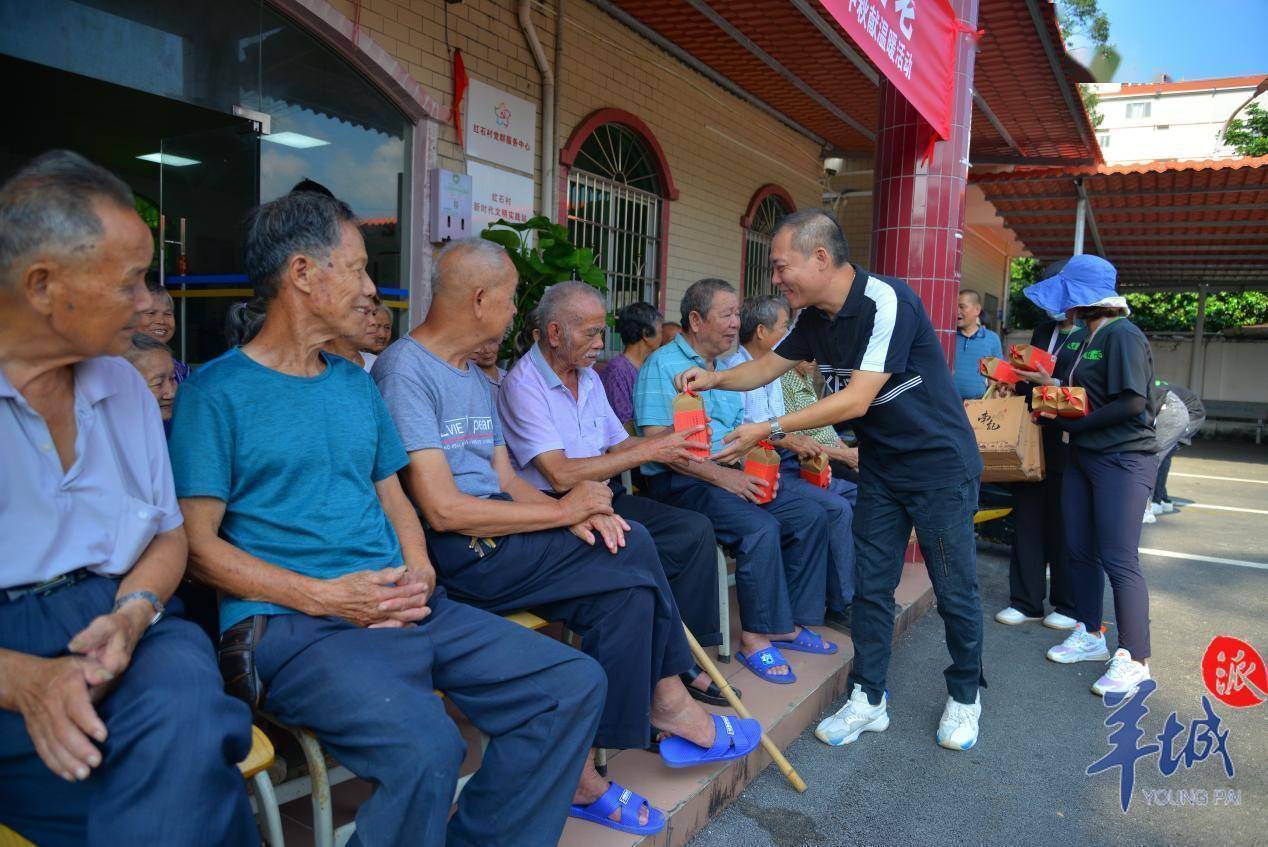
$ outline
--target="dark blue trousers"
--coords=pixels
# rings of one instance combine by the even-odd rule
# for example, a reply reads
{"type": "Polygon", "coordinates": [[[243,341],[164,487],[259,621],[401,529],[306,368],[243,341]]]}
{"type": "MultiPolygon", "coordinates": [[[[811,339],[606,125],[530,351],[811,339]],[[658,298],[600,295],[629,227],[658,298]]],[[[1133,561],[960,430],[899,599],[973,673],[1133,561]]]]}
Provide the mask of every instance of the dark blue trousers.
{"type": "Polygon", "coordinates": [[[499,614],[528,608],[550,621],[561,621],[581,639],[580,649],[599,663],[607,675],[607,695],[597,729],[591,736],[596,746],[618,749],[644,748],[650,740],[653,687],[661,680],[689,670],[693,662],[680,615],[650,534],[639,524],[631,522],[624,549],[613,555],[600,541],[591,547],[565,529],[515,534],[495,539],[493,548],[486,541],[454,533],[428,532],[428,547],[441,581],[453,598],[499,614]]]}
{"type": "MultiPolygon", "coordinates": [[[[167,616],[143,635],[127,668],[95,710],[108,729],[108,740],[99,745],[104,761],[86,781],[71,784],[54,775],[37,756],[20,713],[0,709],[0,822],[42,847],[138,845],[255,845],[259,838],[237,762],[246,757],[251,745],[251,717],[245,704],[226,696],[210,643],[196,626],[180,618],[181,604],[175,599],[167,616]]],[[[0,591],[0,648],[50,658],[66,655],[66,644],[96,617],[111,611],[118,586],[117,579],[93,577],[45,596],[26,595],[12,602],[0,591]]]]}
{"type": "Polygon", "coordinates": [[[1073,446],[1064,478],[1062,505],[1069,552],[1076,618],[1091,632],[1098,632],[1102,624],[1104,580],[1108,576],[1113,593],[1119,643],[1136,661],[1150,657],[1148,589],[1139,563],[1139,542],[1142,529],[1141,518],[1156,481],[1159,459],[1156,454],[1140,452],[1097,453],[1084,450],[1073,446]]]}
{"type": "Polygon", "coordinates": [[[856,583],[851,632],[856,656],[847,686],[862,685],[873,705],[880,703],[885,686],[892,645],[895,610],[894,594],[902,575],[905,553],[913,524],[937,602],[952,663],[944,672],[949,693],[958,703],[973,704],[979,686],[986,687],[982,669],[982,611],[976,571],[976,550],[972,519],[977,509],[979,480],[976,476],[951,486],[922,491],[901,491],[890,488],[881,478],[870,474],[861,483],[854,518],[856,553],[856,583]]]}
{"type": "Polygon", "coordinates": [[[853,535],[853,514],[858,488],[855,483],[834,477],[826,490],[803,479],[800,474],[800,463],[796,456],[786,451],[781,451],[784,456],[781,465],[780,496],[803,498],[813,503],[825,513],[829,538],[829,564],[827,576],[827,608],[840,613],[853,603],[855,572],[855,555],[853,535]]]}
{"type": "Polygon", "coordinates": [[[671,470],[647,477],[649,492],[656,500],[701,513],[712,522],[717,540],[734,553],[736,561],[736,585],[743,630],[754,633],[776,634],[792,632],[795,624],[816,625],[823,624],[829,548],[827,522],[823,509],[803,498],[779,496],[761,507],[710,483],[671,470]]]}
{"type": "Polygon", "coordinates": [[[341,619],[289,614],[271,617],[255,656],[268,689],[265,710],[287,725],[308,727],[343,766],[377,787],[357,811],[354,844],[468,847],[551,847],[559,839],[599,714],[605,684],[601,670],[591,660],[564,645],[498,617],[451,600],[440,589],[431,601],[432,614],[414,628],[363,629],[341,619]],[[480,768],[464,790],[452,819],[447,818],[466,745],[433,689],[442,690],[476,727],[491,737],[480,768]]]}
{"type": "Polygon", "coordinates": [[[627,520],[642,524],[651,536],[683,622],[703,647],[722,644],[717,576],[716,540],[712,525],[706,517],[698,513],[658,502],[648,497],[636,496],[626,493],[623,486],[615,486],[620,490],[614,495],[613,506],[616,513],[627,520]]]}

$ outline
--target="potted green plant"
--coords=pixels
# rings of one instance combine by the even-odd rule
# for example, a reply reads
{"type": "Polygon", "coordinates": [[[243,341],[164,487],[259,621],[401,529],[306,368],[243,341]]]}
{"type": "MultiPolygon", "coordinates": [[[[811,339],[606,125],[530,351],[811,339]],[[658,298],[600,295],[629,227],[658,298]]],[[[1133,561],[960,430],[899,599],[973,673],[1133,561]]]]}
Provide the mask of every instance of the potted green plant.
{"type": "Polygon", "coordinates": [[[502,246],[507,250],[520,277],[515,299],[517,313],[500,351],[500,357],[509,363],[525,351],[532,340],[523,338],[527,317],[537,305],[547,287],[558,282],[574,279],[583,281],[602,292],[606,292],[606,278],[602,269],[595,264],[593,253],[589,248],[578,248],[569,240],[567,230],[544,216],[535,216],[526,221],[513,223],[501,219],[482,230],[481,236],[502,246]]]}

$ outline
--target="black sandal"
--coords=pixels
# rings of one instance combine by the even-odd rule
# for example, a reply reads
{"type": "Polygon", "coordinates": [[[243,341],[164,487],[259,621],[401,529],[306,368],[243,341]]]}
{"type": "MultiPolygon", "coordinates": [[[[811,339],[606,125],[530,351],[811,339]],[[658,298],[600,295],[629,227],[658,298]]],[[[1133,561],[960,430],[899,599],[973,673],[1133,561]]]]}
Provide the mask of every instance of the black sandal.
{"type": "MultiPolygon", "coordinates": [[[[691,670],[680,674],[680,678],[690,694],[695,700],[709,705],[725,707],[729,705],[716,683],[711,680],[707,689],[701,690],[692,685],[693,680],[704,671],[696,665],[691,670]]],[[[739,700],[741,697],[741,691],[733,686],[730,687],[739,700]]]]}

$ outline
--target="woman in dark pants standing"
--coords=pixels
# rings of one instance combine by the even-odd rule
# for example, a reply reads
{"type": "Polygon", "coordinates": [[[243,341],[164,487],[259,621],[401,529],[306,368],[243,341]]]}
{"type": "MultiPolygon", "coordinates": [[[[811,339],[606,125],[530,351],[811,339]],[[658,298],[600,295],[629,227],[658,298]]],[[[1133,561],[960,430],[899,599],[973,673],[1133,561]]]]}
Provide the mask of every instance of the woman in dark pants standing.
{"type": "MultiPolygon", "coordinates": [[[[1041,482],[1019,482],[1012,485],[1014,532],[1009,571],[1010,605],[995,615],[996,622],[1013,625],[1042,620],[1044,626],[1055,630],[1072,630],[1076,624],[1065,534],[1061,513],[1061,490],[1068,449],[1058,429],[1047,426],[1043,432],[1045,476],[1041,482]],[[1049,615],[1044,615],[1045,594],[1053,609],[1049,615]]],[[[1072,318],[1058,312],[1055,318],[1039,324],[1033,332],[1029,344],[1057,356],[1054,374],[1067,373],[1086,331],[1072,318]]],[[[1035,385],[1060,384],[1060,380],[1042,373],[1018,370],[1025,382],[1018,385],[1018,392],[1028,395],[1035,385]]]]}
{"type": "Polygon", "coordinates": [[[1084,321],[1088,332],[1062,382],[1086,390],[1090,412],[1083,418],[1041,418],[1041,423],[1060,429],[1071,450],[1063,482],[1062,503],[1073,585],[1076,626],[1066,640],[1048,651],[1048,659],[1063,663],[1110,660],[1108,670],[1092,686],[1093,693],[1130,692],[1150,677],[1149,598],[1139,561],[1140,518],[1152,492],[1158,469],[1153,418],[1156,411],[1149,403],[1153,378],[1152,352],[1144,334],[1124,317],[1129,313],[1125,299],[1115,292],[1116,270],[1102,258],[1083,254],[1073,257],[1058,274],[1025,290],[1028,297],[1046,311],[1062,311],[1084,321]],[[1113,592],[1119,646],[1111,659],[1102,632],[1103,578],[1108,576],[1113,592]]]}

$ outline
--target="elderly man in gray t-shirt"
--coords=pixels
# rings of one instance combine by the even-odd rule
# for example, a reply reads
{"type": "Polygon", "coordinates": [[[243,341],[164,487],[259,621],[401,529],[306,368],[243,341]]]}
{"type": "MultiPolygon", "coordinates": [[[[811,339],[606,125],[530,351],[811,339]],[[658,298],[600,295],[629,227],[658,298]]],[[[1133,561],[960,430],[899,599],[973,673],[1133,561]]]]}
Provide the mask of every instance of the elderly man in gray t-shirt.
{"type": "MultiPolygon", "coordinates": [[[[692,665],[679,613],[648,531],[613,514],[610,487],[597,482],[581,482],[560,499],[551,498],[517,476],[512,469],[489,384],[467,358],[481,344],[501,338],[515,313],[516,272],[504,250],[491,242],[475,239],[449,244],[435,259],[432,302],[426,320],[386,350],[371,370],[411,458],[404,475],[407,490],[429,525],[428,544],[440,581],[454,598],[499,613],[529,608],[582,634],[581,647],[607,671],[608,695],[594,744],[606,748],[643,748],[654,730],[674,736],[660,742],[661,757],[674,767],[743,757],[758,744],[757,722],[711,716],[691,699],[678,675],[692,665]]],[[[627,831],[649,833],[662,828],[665,816],[636,794],[602,780],[588,763],[574,798],[573,816],[627,831]]]]}

